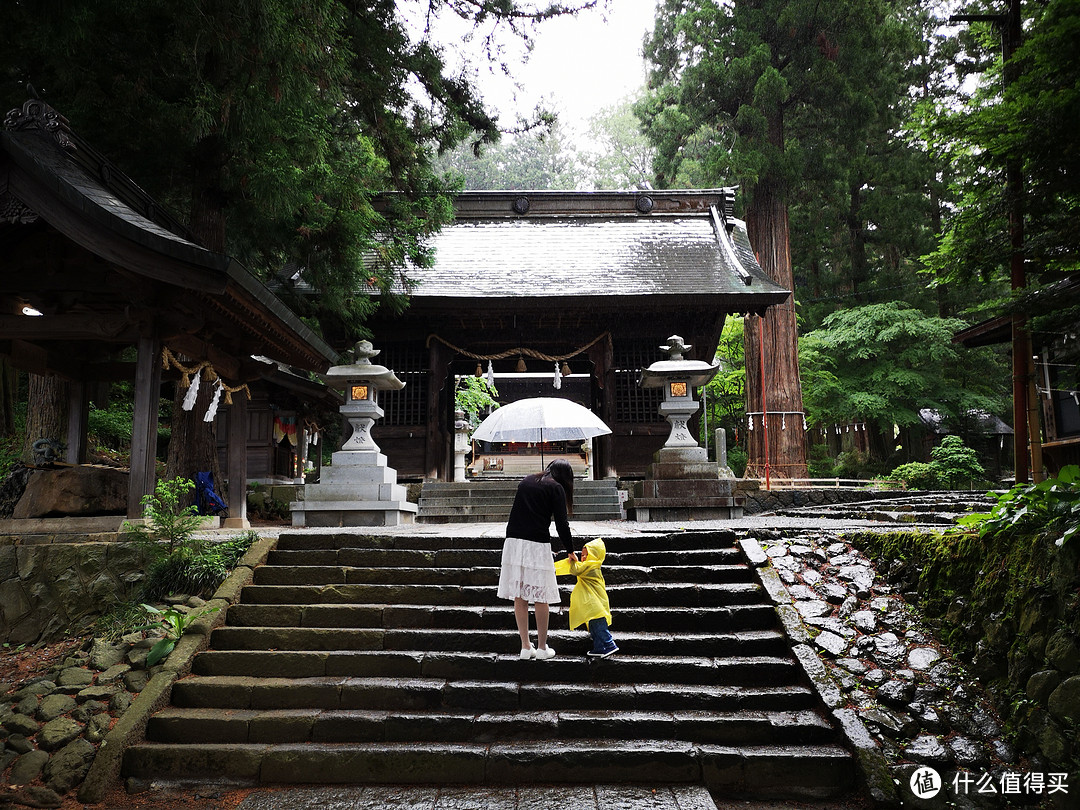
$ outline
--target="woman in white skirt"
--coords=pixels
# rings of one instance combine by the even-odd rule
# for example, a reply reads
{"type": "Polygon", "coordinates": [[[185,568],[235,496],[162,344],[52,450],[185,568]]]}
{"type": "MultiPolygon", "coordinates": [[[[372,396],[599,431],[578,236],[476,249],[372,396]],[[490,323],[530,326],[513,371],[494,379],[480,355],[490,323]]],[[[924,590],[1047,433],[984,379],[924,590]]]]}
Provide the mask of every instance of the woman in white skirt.
{"type": "Polygon", "coordinates": [[[574,561],[578,560],[572,541],[568,518],[573,510],[573,473],[570,463],[563,459],[554,459],[544,472],[527,476],[519,484],[506,529],[506,537],[502,552],[498,597],[514,601],[515,618],[521,641],[521,659],[547,660],[555,656],[555,651],[547,646],[549,603],[560,603],[560,596],[555,574],[549,530],[550,523],[554,519],[559,536],[569,555],[574,561]],[[534,605],[537,633],[537,647],[533,647],[530,641],[528,611],[530,601],[534,605]]]}

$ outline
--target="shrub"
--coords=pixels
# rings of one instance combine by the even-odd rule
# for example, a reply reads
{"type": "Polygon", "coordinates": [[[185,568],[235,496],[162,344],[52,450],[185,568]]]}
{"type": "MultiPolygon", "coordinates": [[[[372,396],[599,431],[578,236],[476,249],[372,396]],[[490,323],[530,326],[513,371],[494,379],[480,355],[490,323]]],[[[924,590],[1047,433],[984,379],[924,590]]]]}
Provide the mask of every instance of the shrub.
{"type": "Polygon", "coordinates": [[[198,595],[212,592],[226,577],[257,537],[255,532],[247,532],[233,539],[217,544],[203,546],[202,550],[195,554],[178,553],[158,560],[151,564],[148,570],[143,589],[144,598],[152,600],[159,599],[169,594],[185,593],[198,595]]]}
{"type": "Polygon", "coordinates": [[[985,477],[985,472],[979,461],[975,450],[965,446],[960,436],[950,435],[944,437],[938,446],[931,450],[931,463],[936,466],[937,473],[946,488],[953,489],[964,483],[970,484],[976,481],[982,481],[985,477]]]}
{"type": "Polygon", "coordinates": [[[195,488],[194,482],[188,479],[177,478],[168,480],[160,480],[156,483],[154,493],[142,497],[146,524],[124,523],[124,531],[138,543],[148,549],[153,558],[170,557],[175,554],[194,555],[202,551],[206,541],[196,537],[195,533],[204,522],[195,505],[180,507],[181,499],[195,488]]]}
{"type": "Polygon", "coordinates": [[[1062,468],[1056,478],[1049,478],[1037,484],[1019,484],[998,497],[997,503],[989,513],[976,513],[964,516],[956,521],[959,526],[978,531],[980,537],[999,535],[1009,537],[1030,536],[1055,539],[1056,544],[1060,546],[1080,535],[1080,467],[1072,465],[1062,468]]]}
{"type": "Polygon", "coordinates": [[[889,474],[892,479],[901,481],[907,489],[930,490],[943,488],[943,483],[936,465],[923,462],[911,462],[897,467],[889,474]]]}

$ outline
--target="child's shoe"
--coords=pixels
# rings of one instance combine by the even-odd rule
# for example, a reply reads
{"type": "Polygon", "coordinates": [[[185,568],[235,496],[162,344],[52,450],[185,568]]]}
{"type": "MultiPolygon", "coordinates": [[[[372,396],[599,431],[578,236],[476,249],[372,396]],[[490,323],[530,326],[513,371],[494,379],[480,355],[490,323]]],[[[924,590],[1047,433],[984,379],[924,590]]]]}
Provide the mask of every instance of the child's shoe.
{"type": "Polygon", "coordinates": [[[595,658],[606,658],[617,652],[620,649],[614,643],[609,647],[599,651],[590,651],[587,653],[588,657],[595,658]]]}
{"type": "Polygon", "coordinates": [[[547,660],[553,658],[556,654],[554,650],[548,647],[535,648],[534,657],[538,660],[547,660]]]}

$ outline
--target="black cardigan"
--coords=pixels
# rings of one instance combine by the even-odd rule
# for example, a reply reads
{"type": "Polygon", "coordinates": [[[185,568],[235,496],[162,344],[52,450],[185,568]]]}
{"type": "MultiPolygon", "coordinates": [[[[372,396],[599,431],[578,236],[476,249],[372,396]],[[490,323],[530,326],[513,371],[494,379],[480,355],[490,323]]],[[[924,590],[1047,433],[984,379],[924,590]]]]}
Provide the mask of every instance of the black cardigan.
{"type": "Polygon", "coordinates": [[[562,485],[548,475],[527,475],[519,484],[506,529],[506,536],[538,542],[552,543],[549,531],[550,521],[554,519],[558,533],[568,553],[573,553],[574,548],[567,515],[566,496],[562,485]]]}

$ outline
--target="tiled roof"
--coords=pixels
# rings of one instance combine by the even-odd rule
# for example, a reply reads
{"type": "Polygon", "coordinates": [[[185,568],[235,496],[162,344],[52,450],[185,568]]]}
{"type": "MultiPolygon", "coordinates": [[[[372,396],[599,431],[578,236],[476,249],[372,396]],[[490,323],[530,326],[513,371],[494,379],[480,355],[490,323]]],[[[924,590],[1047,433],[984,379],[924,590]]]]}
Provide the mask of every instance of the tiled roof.
{"type": "Polygon", "coordinates": [[[756,262],[738,220],[728,220],[723,232],[728,245],[720,244],[707,208],[701,213],[653,216],[605,216],[570,214],[564,216],[463,218],[446,227],[431,240],[436,254],[433,267],[411,269],[409,276],[418,283],[412,293],[413,302],[427,298],[495,299],[576,298],[644,296],[650,297],[723,296],[735,311],[743,298],[753,309],[785,300],[789,293],[767,278],[756,262]]]}

